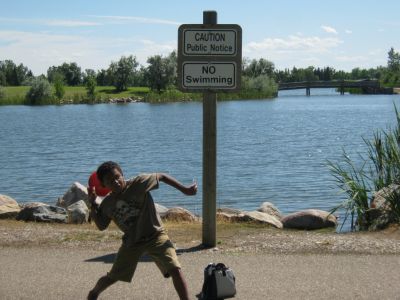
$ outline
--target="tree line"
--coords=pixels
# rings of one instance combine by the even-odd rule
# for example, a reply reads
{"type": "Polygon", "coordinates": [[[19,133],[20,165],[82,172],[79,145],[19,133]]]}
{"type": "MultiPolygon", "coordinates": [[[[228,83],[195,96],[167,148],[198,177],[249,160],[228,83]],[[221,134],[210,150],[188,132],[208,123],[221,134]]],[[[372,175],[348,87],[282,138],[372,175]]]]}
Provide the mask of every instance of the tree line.
{"type": "MultiPolygon", "coordinates": [[[[0,61],[0,86],[9,86],[32,85],[36,79],[46,80],[55,86],[57,94],[57,86],[61,96],[63,85],[72,86],[86,86],[90,91],[96,86],[114,86],[117,91],[125,91],[128,87],[141,86],[148,87],[155,91],[160,92],[176,85],[177,79],[177,56],[175,50],[166,56],[157,55],[147,58],[147,66],[140,65],[134,55],[123,56],[117,61],[111,62],[108,68],[99,70],[87,69],[83,71],[75,62],[49,67],[46,75],[34,76],[31,70],[22,64],[17,65],[11,60],[0,61]]],[[[243,58],[242,69],[242,77],[243,87],[256,90],[275,89],[278,83],[303,81],[377,79],[385,86],[400,86],[400,53],[391,48],[388,53],[387,65],[368,69],[355,68],[348,72],[337,70],[331,67],[317,68],[312,66],[305,68],[296,68],[280,70],[276,70],[274,63],[264,58],[254,59],[243,58]]]]}

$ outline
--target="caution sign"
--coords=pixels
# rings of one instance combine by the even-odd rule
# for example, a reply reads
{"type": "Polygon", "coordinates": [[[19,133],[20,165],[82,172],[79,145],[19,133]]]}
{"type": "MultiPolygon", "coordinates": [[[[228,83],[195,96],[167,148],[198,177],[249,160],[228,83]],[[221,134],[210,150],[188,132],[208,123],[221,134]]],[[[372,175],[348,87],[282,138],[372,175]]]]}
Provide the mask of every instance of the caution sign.
{"type": "Polygon", "coordinates": [[[233,30],[199,29],[198,30],[192,29],[187,29],[183,31],[183,39],[184,37],[183,46],[184,44],[183,51],[184,55],[217,55],[215,56],[224,55],[235,55],[237,48],[237,30],[233,30]]]}
{"type": "Polygon", "coordinates": [[[215,91],[221,90],[228,91],[240,91],[241,56],[242,32],[240,25],[218,24],[214,25],[192,24],[184,24],[179,27],[178,32],[178,88],[187,92],[194,91],[192,92],[215,91]]]}

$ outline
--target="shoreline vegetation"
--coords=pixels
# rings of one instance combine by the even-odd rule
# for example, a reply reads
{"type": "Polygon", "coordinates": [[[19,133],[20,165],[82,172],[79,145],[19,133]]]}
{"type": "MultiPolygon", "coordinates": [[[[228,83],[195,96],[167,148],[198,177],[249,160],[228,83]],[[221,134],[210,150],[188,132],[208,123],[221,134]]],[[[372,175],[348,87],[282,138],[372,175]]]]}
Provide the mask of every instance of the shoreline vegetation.
{"type": "MultiPolygon", "coordinates": [[[[41,101],[40,105],[87,104],[116,103],[138,102],[155,103],[182,102],[187,102],[202,101],[202,93],[184,93],[174,88],[168,89],[160,93],[153,91],[147,87],[129,87],[126,91],[117,92],[113,86],[97,86],[95,89],[95,97],[92,98],[88,97],[86,88],[84,86],[72,87],[68,86],[63,88],[65,89],[65,93],[61,99],[54,97],[41,101]]],[[[226,93],[222,92],[217,94],[218,101],[223,101],[245,99],[272,99],[276,97],[277,93],[277,88],[273,87],[265,91],[250,90],[246,89],[238,93],[226,93]]],[[[14,86],[12,87],[3,87],[5,96],[0,99],[0,105],[32,105],[26,97],[31,86],[14,86]]]]}
{"type": "MultiPolygon", "coordinates": [[[[183,93],[175,88],[178,81],[177,70],[177,51],[172,51],[168,56],[155,55],[147,59],[147,66],[140,65],[134,55],[123,56],[117,61],[111,62],[108,68],[99,70],[89,69],[83,70],[74,62],[49,67],[46,73],[35,77],[30,69],[22,64],[17,65],[11,60],[0,61],[0,105],[45,105],[141,102],[153,103],[199,101],[203,98],[201,93],[183,93]]],[[[374,79],[379,81],[380,88],[371,90],[351,89],[346,91],[352,93],[397,93],[400,85],[400,53],[395,51],[393,47],[388,52],[387,66],[383,66],[367,69],[354,68],[349,72],[328,67],[321,68],[312,66],[305,68],[296,68],[281,70],[275,69],[274,63],[264,58],[256,59],[242,58],[241,75],[242,89],[239,93],[222,92],[218,93],[218,100],[270,99],[277,97],[279,83],[348,80],[367,80],[374,79]]]]}

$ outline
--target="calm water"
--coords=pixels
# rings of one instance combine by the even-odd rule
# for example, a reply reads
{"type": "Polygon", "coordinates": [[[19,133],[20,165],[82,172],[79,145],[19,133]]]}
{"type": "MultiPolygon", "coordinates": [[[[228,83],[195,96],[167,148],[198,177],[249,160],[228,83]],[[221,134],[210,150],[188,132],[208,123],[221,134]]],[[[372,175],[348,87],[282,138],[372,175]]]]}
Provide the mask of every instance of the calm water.
{"type": "MultiPolygon", "coordinates": [[[[201,187],[202,177],[202,103],[156,104],[137,103],[125,105],[79,105],[32,107],[18,106],[0,107],[0,194],[6,194],[21,202],[40,201],[52,204],[76,181],[86,184],[88,176],[104,160],[114,160],[120,162],[127,178],[142,172],[167,172],[186,184],[190,184],[194,178],[199,184],[199,194],[194,197],[185,197],[172,188],[164,185],[153,194],[157,202],[166,206],[182,206],[201,215],[202,199],[201,187]]],[[[385,129],[395,124],[394,102],[400,108],[400,96],[343,96],[328,90],[311,90],[312,96],[307,98],[304,91],[280,93],[279,99],[270,100],[222,102],[218,104],[218,206],[231,207],[248,210],[256,209],[264,201],[273,202],[282,212],[287,213],[307,208],[330,209],[342,200],[326,164],[326,160],[339,161],[344,147],[354,160],[358,160],[358,153],[365,153],[366,149],[362,137],[370,139],[376,129],[385,129]]]]}

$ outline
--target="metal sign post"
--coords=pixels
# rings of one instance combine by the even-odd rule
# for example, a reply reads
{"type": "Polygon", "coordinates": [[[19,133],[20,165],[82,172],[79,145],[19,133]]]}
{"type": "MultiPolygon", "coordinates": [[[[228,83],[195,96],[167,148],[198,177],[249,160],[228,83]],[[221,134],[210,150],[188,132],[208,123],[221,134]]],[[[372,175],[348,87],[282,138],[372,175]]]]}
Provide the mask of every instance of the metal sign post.
{"type": "Polygon", "coordinates": [[[185,24],[180,26],[178,32],[178,87],[184,92],[203,92],[203,209],[203,223],[202,244],[209,247],[216,247],[216,216],[217,158],[217,119],[216,115],[217,91],[224,91],[231,92],[240,90],[241,78],[241,46],[242,32],[239,25],[217,24],[217,11],[203,11],[203,24],[185,24]]]}

